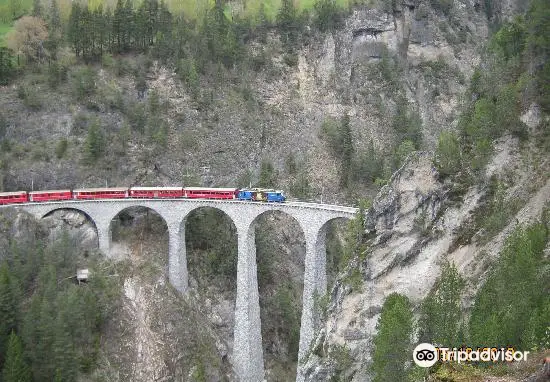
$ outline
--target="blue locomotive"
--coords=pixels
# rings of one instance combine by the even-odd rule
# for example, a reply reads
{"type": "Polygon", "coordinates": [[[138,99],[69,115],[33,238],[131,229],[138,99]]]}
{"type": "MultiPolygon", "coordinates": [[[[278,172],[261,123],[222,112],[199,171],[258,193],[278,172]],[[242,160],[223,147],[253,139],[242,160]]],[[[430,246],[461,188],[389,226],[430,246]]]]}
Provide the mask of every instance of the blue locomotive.
{"type": "Polygon", "coordinates": [[[284,202],[286,199],[286,197],[283,192],[284,191],[269,189],[253,188],[251,189],[241,189],[238,191],[237,198],[240,200],[254,201],[273,202],[284,202]]]}

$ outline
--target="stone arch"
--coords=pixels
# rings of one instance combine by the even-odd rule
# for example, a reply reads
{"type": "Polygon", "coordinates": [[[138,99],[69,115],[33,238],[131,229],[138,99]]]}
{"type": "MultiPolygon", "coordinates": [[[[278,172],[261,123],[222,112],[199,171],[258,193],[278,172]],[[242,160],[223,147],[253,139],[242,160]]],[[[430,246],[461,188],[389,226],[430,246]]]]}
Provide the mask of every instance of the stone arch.
{"type": "Polygon", "coordinates": [[[289,374],[279,377],[286,380],[293,377],[296,372],[298,361],[298,351],[303,292],[306,248],[306,237],[301,221],[288,211],[279,209],[267,209],[254,217],[249,228],[249,234],[255,245],[261,325],[262,349],[265,365],[270,368],[275,367],[280,370],[285,370],[289,374]]]}
{"type": "Polygon", "coordinates": [[[86,221],[92,224],[96,236],[95,243],[99,249],[100,243],[100,239],[101,233],[96,221],[91,215],[91,214],[84,209],[76,207],[55,206],[57,207],[47,210],[46,212],[42,211],[38,212],[37,218],[41,219],[48,218],[53,214],[59,211],[75,212],[85,217],[86,221]]]}
{"type": "Polygon", "coordinates": [[[203,205],[194,206],[187,211],[179,223],[177,236],[180,244],[178,250],[180,258],[185,258],[187,263],[186,269],[189,274],[190,268],[193,268],[194,260],[190,258],[188,251],[189,238],[188,234],[192,232],[196,227],[189,225],[189,219],[194,217],[200,213],[206,211],[206,218],[210,218],[213,216],[208,216],[210,210],[221,214],[220,217],[227,220],[230,230],[229,235],[234,237],[229,239],[234,240],[235,250],[235,260],[234,269],[235,273],[234,277],[236,278],[236,271],[238,251],[237,237],[238,235],[237,226],[234,218],[231,213],[218,204],[211,203],[207,203],[203,205]]]}
{"type": "Polygon", "coordinates": [[[343,222],[347,222],[351,221],[351,218],[342,216],[338,216],[327,219],[322,225],[317,234],[315,246],[322,253],[320,253],[322,261],[324,260],[324,276],[320,275],[318,276],[324,278],[326,286],[330,287],[331,276],[329,270],[331,264],[327,260],[327,250],[328,252],[327,243],[327,235],[330,229],[335,229],[332,224],[343,222]]]}
{"type": "MultiPolygon", "coordinates": [[[[133,211],[137,214],[144,214],[144,217],[138,217],[137,224],[141,224],[140,220],[145,219],[150,219],[150,212],[154,213],[153,217],[159,217],[163,227],[158,233],[166,232],[166,241],[167,249],[159,252],[163,253],[167,253],[170,239],[169,232],[169,223],[160,211],[148,205],[139,203],[141,204],[127,205],[123,209],[118,209],[105,218],[105,229],[107,233],[109,249],[111,249],[115,239],[117,238],[119,233],[113,231],[114,228],[127,227],[122,229],[131,228],[131,225],[135,224],[136,217],[132,216],[128,212],[133,211]],[[118,219],[120,227],[115,226],[118,219]]],[[[146,232],[146,234],[154,235],[156,232],[146,232]]],[[[111,256],[116,256],[117,254],[110,251],[111,256]]],[[[142,223],[147,225],[147,222],[142,223]]],[[[166,257],[166,263],[168,260],[166,257]]]]}

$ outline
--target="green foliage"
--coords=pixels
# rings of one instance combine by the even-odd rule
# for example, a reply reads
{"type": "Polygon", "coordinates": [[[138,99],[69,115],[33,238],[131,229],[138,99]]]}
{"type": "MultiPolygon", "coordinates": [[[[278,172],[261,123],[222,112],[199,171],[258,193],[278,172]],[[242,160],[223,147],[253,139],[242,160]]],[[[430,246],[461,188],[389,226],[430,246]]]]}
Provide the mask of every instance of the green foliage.
{"type": "Polygon", "coordinates": [[[17,292],[15,289],[17,285],[10,274],[7,262],[4,260],[0,266],[0,364],[2,363],[3,359],[2,355],[5,354],[8,349],[8,340],[11,332],[16,329],[17,321],[17,292]]]}
{"type": "Polygon", "coordinates": [[[511,345],[520,349],[527,349],[536,347],[540,339],[544,338],[544,332],[550,319],[550,289],[550,280],[549,261],[543,256],[543,251],[548,242],[548,227],[542,223],[537,223],[527,227],[518,227],[506,241],[505,246],[496,265],[492,270],[486,282],[477,293],[469,324],[470,342],[473,346],[490,344],[498,347],[511,345]]]}
{"type": "Polygon", "coordinates": [[[420,331],[420,338],[419,342],[424,342],[441,345],[447,347],[460,347],[463,343],[461,336],[461,311],[460,304],[463,291],[466,283],[452,263],[445,262],[442,267],[441,274],[428,296],[424,299],[421,309],[421,316],[419,321],[420,331]]]}
{"type": "Polygon", "coordinates": [[[506,61],[520,57],[525,47],[526,41],[526,36],[525,23],[522,17],[518,16],[514,21],[508,22],[501,26],[500,30],[492,37],[490,46],[493,52],[494,52],[500,56],[506,61]]]}
{"type": "Polygon", "coordinates": [[[438,140],[438,144],[434,161],[437,169],[442,176],[454,175],[461,170],[462,162],[461,156],[462,154],[459,140],[455,133],[451,131],[442,131],[438,140]]]}
{"type": "Polygon", "coordinates": [[[17,93],[18,97],[22,100],[25,106],[32,110],[36,111],[40,109],[43,105],[41,96],[37,88],[26,84],[21,84],[17,89],[17,93]]]}
{"type": "Polygon", "coordinates": [[[415,151],[416,149],[415,145],[411,140],[405,139],[407,140],[402,141],[397,148],[394,153],[394,166],[395,168],[399,168],[405,161],[409,154],[415,151]]]}
{"type": "Polygon", "coordinates": [[[287,66],[292,67],[297,67],[299,60],[298,54],[294,53],[295,52],[292,52],[284,54],[283,59],[283,60],[287,66]]]}
{"type": "MultiPolygon", "coordinates": [[[[103,270],[112,268],[96,263],[96,259],[80,260],[74,250],[75,246],[68,234],[64,234],[54,242],[50,242],[39,235],[35,238],[8,238],[10,248],[6,248],[5,259],[0,269],[0,323],[3,329],[9,325],[22,340],[22,344],[12,331],[7,352],[0,350],[1,355],[6,355],[3,373],[3,381],[30,381],[29,367],[32,370],[32,380],[54,380],[56,374],[61,375],[63,381],[75,381],[78,374],[90,371],[95,363],[96,342],[101,327],[107,314],[112,311],[120,286],[114,286],[113,279],[104,277],[103,270]],[[78,265],[85,261],[93,276],[87,285],[78,286],[70,279],[78,265]],[[6,300],[5,285],[11,284],[10,314],[6,315],[2,308],[6,300]]],[[[7,345],[3,338],[0,344],[7,345]]]]}
{"type": "Polygon", "coordinates": [[[189,58],[180,60],[177,69],[178,74],[183,82],[186,84],[191,94],[196,101],[200,95],[199,88],[199,77],[196,66],[195,60],[192,58],[189,58]]]}
{"type": "Polygon", "coordinates": [[[66,80],[67,76],[67,67],[60,62],[56,60],[51,62],[48,68],[48,83],[52,89],[56,89],[62,82],[66,80]]]}
{"type": "Polygon", "coordinates": [[[130,126],[128,122],[124,122],[122,126],[122,127],[118,133],[117,144],[118,142],[118,153],[121,155],[126,155],[128,147],[128,145],[131,140],[131,133],[130,126]]]}
{"type": "Polygon", "coordinates": [[[135,102],[128,105],[126,115],[128,119],[129,124],[132,128],[134,130],[140,133],[144,133],[147,122],[146,110],[141,103],[135,102]]]}
{"type": "Polygon", "coordinates": [[[68,147],[68,143],[67,139],[63,138],[58,142],[58,143],[55,150],[56,156],[59,159],[63,158],[66,152],[68,147]]]}
{"type": "Polygon", "coordinates": [[[101,157],[104,152],[106,143],[105,139],[104,134],[98,120],[95,120],[90,124],[85,144],[85,159],[88,163],[92,163],[101,157]]]}
{"type": "Polygon", "coordinates": [[[314,4],[315,17],[314,18],[315,25],[323,32],[331,30],[337,27],[341,22],[341,15],[335,0],[316,0],[314,4]]]}
{"type": "Polygon", "coordinates": [[[276,20],[281,32],[281,39],[287,50],[293,50],[297,42],[299,29],[298,18],[297,11],[292,0],[282,0],[276,20]]]}
{"type": "Polygon", "coordinates": [[[411,141],[417,149],[421,147],[422,143],[422,121],[418,113],[409,110],[408,101],[403,97],[399,97],[396,103],[396,111],[393,117],[392,124],[392,128],[396,135],[396,142],[399,144],[406,140],[411,141]]]}
{"type": "Polygon", "coordinates": [[[190,268],[196,269],[205,276],[203,279],[210,279],[222,276],[226,282],[233,283],[235,278],[237,263],[237,247],[235,227],[229,218],[222,211],[212,208],[202,208],[192,213],[187,219],[185,224],[186,234],[186,244],[189,255],[190,268]]]}
{"type": "Polygon", "coordinates": [[[377,325],[377,333],[373,340],[374,344],[372,352],[372,369],[374,373],[374,377],[373,381],[378,382],[386,381],[391,382],[403,382],[408,381],[408,374],[407,365],[412,351],[411,344],[411,338],[413,327],[413,318],[410,303],[407,297],[396,293],[391,293],[386,299],[383,305],[381,315],[377,325]]]}
{"type": "Polygon", "coordinates": [[[376,179],[384,176],[384,160],[381,153],[377,152],[374,147],[372,139],[367,146],[366,150],[358,154],[353,166],[353,172],[352,176],[354,180],[366,182],[373,184],[376,179]]]}
{"type": "Polygon", "coordinates": [[[10,81],[13,77],[15,73],[14,62],[14,57],[12,53],[9,49],[0,46],[0,85],[8,85],[10,81]]]}
{"type": "Polygon", "coordinates": [[[302,170],[297,175],[291,182],[289,189],[290,193],[297,198],[307,200],[311,196],[312,190],[311,186],[308,179],[308,175],[306,171],[302,170]]]}
{"type": "Polygon", "coordinates": [[[543,0],[532,0],[526,17],[527,29],[529,33],[527,40],[527,51],[531,57],[536,69],[535,76],[537,78],[538,96],[540,104],[545,111],[550,111],[550,17],[550,7],[547,1],[543,0]]]}
{"type": "Polygon", "coordinates": [[[261,163],[259,179],[258,186],[264,188],[271,188],[275,187],[277,180],[278,175],[276,170],[273,165],[273,164],[270,160],[264,159],[261,163]]]}
{"type": "Polygon", "coordinates": [[[438,11],[442,12],[444,15],[449,16],[452,10],[454,2],[454,0],[430,0],[431,7],[438,11]]]}
{"type": "Polygon", "coordinates": [[[364,242],[365,230],[365,214],[372,204],[371,200],[361,200],[359,203],[359,209],[354,218],[349,221],[345,234],[345,243],[338,267],[338,269],[343,269],[348,265],[352,258],[357,257],[362,260],[365,258],[366,254],[364,242]]]}
{"type": "Polygon", "coordinates": [[[335,376],[342,380],[341,375],[348,371],[352,365],[353,360],[350,353],[350,349],[345,345],[340,345],[336,344],[331,347],[329,352],[330,358],[334,360],[335,366],[335,376]]]}
{"type": "Polygon", "coordinates": [[[352,174],[353,158],[355,150],[351,130],[349,114],[345,114],[339,122],[338,122],[331,118],[327,118],[323,123],[320,134],[320,138],[326,141],[334,156],[340,159],[341,163],[340,181],[341,187],[346,187],[352,174]]]}
{"type": "Polygon", "coordinates": [[[79,101],[81,101],[90,96],[94,94],[96,90],[96,85],[97,77],[96,72],[92,68],[88,66],[78,68],[70,73],[70,82],[72,87],[73,93],[79,101]]]}
{"type": "Polygon", "coordinates": [[[282,284],[277,288],[271,302],[274,304],[274,312],[276,316],[272,318],[277,322],[279,326],[288,330],[286,334],[287,352],[293,359],[297,359],[299,343],[300,319],[301,321],[300,312],[295,307],[299,302],[296,297],[292,288],[292,286],[282,284]]]}
{"type": "Polygon", "coordinates": [[[2,373],[3,381],[6,382],[31,382],[31,376],[29,368],[24,359],[23,354],[23,349],[21,341],[14,331],[12,331],[9,337],[5,362],[2,373]]]}

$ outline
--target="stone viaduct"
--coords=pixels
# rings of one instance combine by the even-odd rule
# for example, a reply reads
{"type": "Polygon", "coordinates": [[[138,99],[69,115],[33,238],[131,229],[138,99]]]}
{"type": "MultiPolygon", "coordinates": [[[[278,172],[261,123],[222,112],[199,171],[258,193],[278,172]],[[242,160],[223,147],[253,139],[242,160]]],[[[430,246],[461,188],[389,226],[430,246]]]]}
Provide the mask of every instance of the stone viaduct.
{"type": "MultiPolygon", "coordinates": [[[[254,202],[181,199],[123,199],[119,200],[68,201],[21,204],[16,207],[41,218],[56,210],[63,209],[77,210],[86,215],[95,225],[97,231],[100,251],[108,256],[111,242],[111,222],[121,212],[130,207],[146,207],[158,213],[167,224],[169,239],[169,253],[168,276],[171,283],[180,293],[185,293],[188,287],[188,275],[185,248],[185,226],[186,218],[193,210],[203,207],[210,207],[218,209],[226,213],[236,226],[238,238],[237,289],[234,336],[233,362],[236,374],[244,382],[261,382],[264,377],[264,367],[262,345],[254,225],[260,215],[268,211],[280,211],[289,215],[296,220],[303,231],[306,243],[305,272],[303,280],[303,304],[300,333],[299,350],[299,360],[307,353],[317,325],[314,302],[316,295],[324,295],[327,289],[325,240],[328,223],[332,220],[339,218],[351,219],[357,211],[356,208],[314,203],[291,202],[279,204],[254,202]]],[[[297,381],[302,381],[304,377],[300,367],[298,367],[297,381]]]]}

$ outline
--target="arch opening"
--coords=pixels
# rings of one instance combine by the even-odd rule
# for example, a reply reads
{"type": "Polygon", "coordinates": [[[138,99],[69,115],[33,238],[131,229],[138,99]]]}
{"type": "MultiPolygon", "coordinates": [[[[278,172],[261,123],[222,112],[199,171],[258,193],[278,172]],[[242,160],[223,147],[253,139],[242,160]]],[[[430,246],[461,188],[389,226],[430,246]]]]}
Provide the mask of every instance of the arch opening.
{"type": "Polygon", "coordinates": [[[253,222],[251,228],[255,233],[256,256],[258,279],[262,343],[267,381],[293,380],[296,375],[298,357],[304,276],[305,258],[306,249],[304,232],[296,219],[289,214],[279,211],[266,211],[259,215],[253,222]]]}
{"type": "Polygon", "coordinates": [[[168,240],[169,240],[167,223],[161,215],[151,208],[140,206],[132,206],[119,211],[110,222],[109,229],[111,241],[110,256],[116,259],[130,259],[133,268],[134,267],[148,271],[139,274],[150,276],[156,278],[161,275],[166,273],[168,258],[168,240]]]}
{"type": "Polygon", "coordinates": [[[87,256],[90,251],[96,250],[99,246],[99,240],[98,229],[94,220],[85,212],[76,208],[58,208],[48,212],[40,219],[47,223],[49,237],[49,241],[53,242],[59,239],[64,240],[73,250],[77,254],[87,256]]]}
{"type": "Polygon", "coordinates": [[[237,275],[238,245],[237,228],[230,216],[220,209],[206,206],[201,206],[190,211],[180,225],[180,239],[181,247],[185,248],[189,281],[189,288],[195,290],[201,301],[206,301],[200,306],[202,321],[198,324],[208,329],[203,332],[200,339],[189,344],[197,355],[203,352],[205,347],[212,349],[210,355],[211,363],[216,366],[211,368],[213,380],[222,380],[224,375],[232,374],[232,367],[228,355],[231,351],[233,340],[235,321],[235,305],[237,290],[237,275]],[[204,315],[209,316],[211,320],[204,320],[204,315]],[[228,342],[221,343],[220,337],[228,342]]]}
{"type": "Polygon", "coordinates": [[[196,288],[217,294],[222,294],[224,299],[229,299],[234,302],[236,294],[236,278],[238,251],[237,244],[237,229],[231,218],[222,210],[212,207],[205,206],[192,209],[181,224],[180,232],[184,234],[190,284],[191,288],[196,288]]]}
{"type": "Polygon", "coordinates": [[[330,292],[338,274],[343,268],[345,266],[347,246],[349,246],[348,241],[352,239],[349,236],[349,225],[351,220],[347,218],[335,218],[326,222],[320,230],[320,236],[323,232],[326,237],[320,237],[316,240],[324,240],[324,245],[326,252],[326,266],[327,288],[327,292],[330,292]]]}

